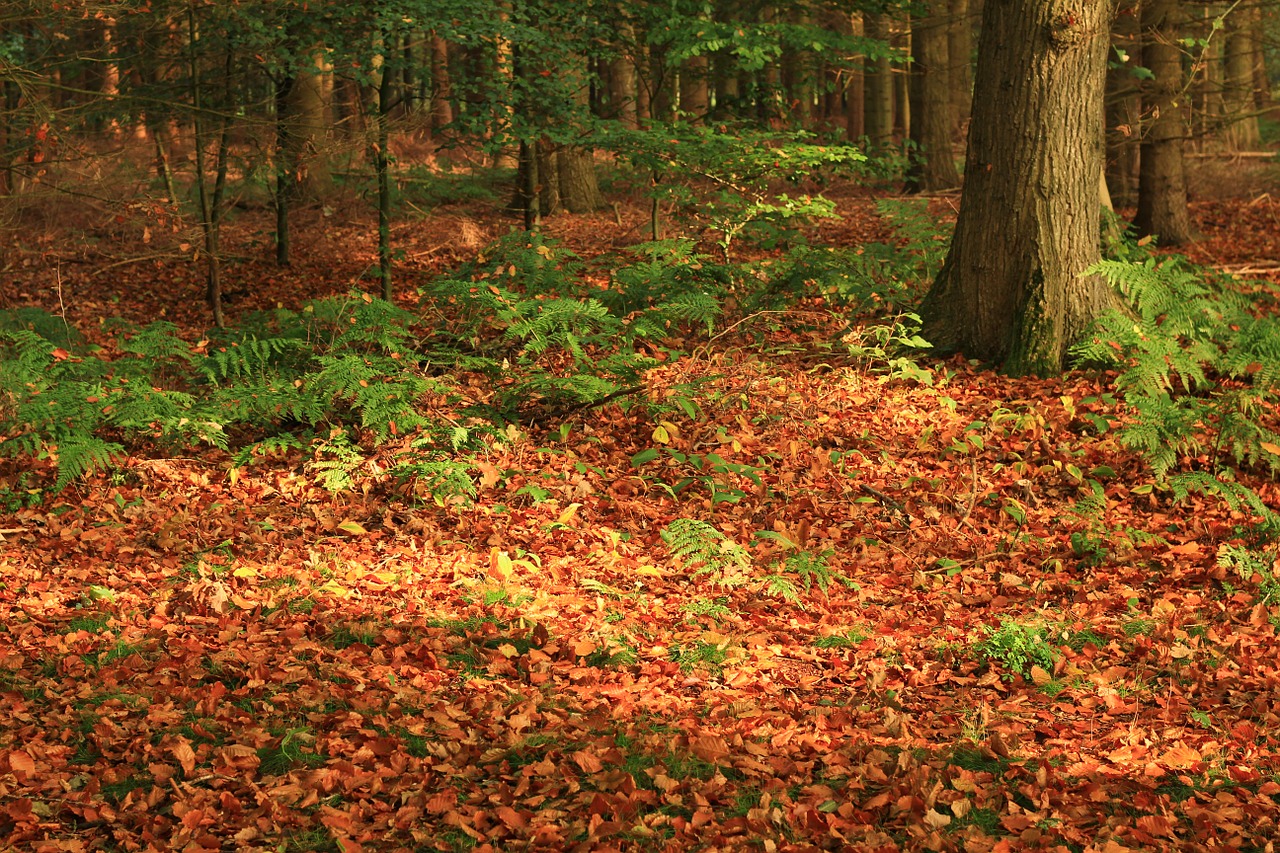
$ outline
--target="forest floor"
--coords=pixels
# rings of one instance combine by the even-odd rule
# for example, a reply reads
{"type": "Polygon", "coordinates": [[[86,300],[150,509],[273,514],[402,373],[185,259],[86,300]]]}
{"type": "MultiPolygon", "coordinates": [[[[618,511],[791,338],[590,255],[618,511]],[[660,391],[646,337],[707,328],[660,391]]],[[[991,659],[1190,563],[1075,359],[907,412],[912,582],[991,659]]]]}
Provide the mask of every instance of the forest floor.
{"type": "MultiPolygon", "coordinates": [[[[92,477],[39,504],[0,514],[0,836],[0,849],[31,850],[876,850],[1271,850],[1280,833],[1280,602],[1218,559],[1251,519],[1208,497],[1174,505],[1141,459],[1112,438],[1111,376],[1077,372],[1052,380],[1007,378],[960,359],[929,363],[935,383],[887,382],[831,345],[840,326],[756,319],[649,373],[650,394],[678,382],[699,382],[698,415],[657,423],[640,409],[608,406],[548,427],[513,428],[474,462],[479,498],[470,504],[418,502],[381,474],[394,446],[369,453],[360,487],[331,494],[300,458],[232,470],[228,453],[134,453],[124,470],[92,477]],[[659,534],[676,518],[700,518],[746,549],[757,575],[790,573],[801,594],[792,602],[758,585],[723,590],[684,570],[659,534]],[[760,483],[729,473],[674,495],[630,460],[658,446],[755,467],[760,483]],[[1098,519],[1073,514],[1090,478],[1104,483],[1107,508],[1098,519]],[[739,489],[741,500],[711,504],[709,488],[739,489]]],[[[67,226],[65,216],[30,222],[0,284],[0,306],[39,303],[89,332],[105,317],[169,318],[196,336],[203,322],[199,268],[164,218],[145,212],[67,226]]],[[[245,211],[228,226],[226,279],[232,315],[372,285],[373,227],[366,208],[352,203],[300,213],[294,266],[273,266],[267,212],[245,211]]],[[[1203,240],[1187,251],[1194,261],[1280,281],[1280,198],[1262,196],[1193,205],[1203,240]]],[[[489,205],[446,205],[395,228],[405,286],[457,264],[515,224],[489,205]]],[[[645,209],[625,203],[598,215],[551,218],[545,229],[585,257],[642,240],[645,209]]],[[[848,246],[891,237],[867,193],[836,193],[844,218],[818,227],[813,241],[848,246]]],[[[1275,481],[1241,475],[1270,505],[1280,507],[1275,481]]],[[[931,202],[940,220],[959,202],[950,195],[931,202]]],[[[0,475],[13,488],[19,471],[9,462],[0,475]]]]}

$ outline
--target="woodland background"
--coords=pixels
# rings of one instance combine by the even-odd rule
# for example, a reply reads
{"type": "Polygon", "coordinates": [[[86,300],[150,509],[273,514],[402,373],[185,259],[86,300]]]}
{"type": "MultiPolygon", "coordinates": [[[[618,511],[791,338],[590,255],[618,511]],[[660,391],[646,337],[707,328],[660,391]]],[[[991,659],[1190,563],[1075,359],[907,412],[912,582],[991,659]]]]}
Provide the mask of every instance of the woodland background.
{"type": "Polygon", "coordinates": [[[1003,360],[933,350],[920,306],[946,259],[974,124],[1031,147],[1035,116],[971,101],[975,76],[1002,59],[980,37],[1021,16],[1047,22],[1035,38],[1055,51],[1100,39],[1067,3],[958,0],[933,5],[489,2],[8,2],[0,10],[0,837],[19,850],[1006,849],[1270,851],[1280,833],[1280,488],[1280,334],[1275,318],[1280,249],[1275,103],[1280,22],[1274,2],[1120,4],[1108,26],[1105,84],[1083,99],[1103,114],[1095,275],[1118,300],[1066,351],[1065,370],[996,372],[1003,360]]]}

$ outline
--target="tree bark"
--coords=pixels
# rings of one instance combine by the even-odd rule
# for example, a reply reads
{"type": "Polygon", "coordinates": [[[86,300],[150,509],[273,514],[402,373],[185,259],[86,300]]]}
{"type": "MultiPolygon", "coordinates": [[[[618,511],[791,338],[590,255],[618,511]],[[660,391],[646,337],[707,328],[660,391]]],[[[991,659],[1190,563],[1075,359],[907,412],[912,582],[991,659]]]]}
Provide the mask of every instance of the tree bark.
{"type": "Polygon", "coordinates": [[[452,85],[450,72],[448,43],[442,37],[432,34],[430,39],[431,93],[431,126],[435,131],[453,122],[452,85]]]}
{"type": "Polygon", "coordinates": [[[1115,204],[1122,207],[1133,207],[1138,202],[1139,136],[1141,125],[1141,101],[1132,71],[1132,65],[1141,63],[1137,38],[1137,10],[1133,0],[1124,0],[1112,28],[1112,43],[1129,57],[1129,62],[1112,61],[1109,65],[1106,78],[1106,180],[1110,196],[1115,204]]]}
{"type": "Polygon", "coordinates": [[[1138,204],[1135,225],[1141,235],[1157,237],[1161,245],[1176,246],[1191,241],[1192,233],[1188,211],[1183,157],[1186,129],[1182,103],[1183,85],[1182,53],[1177,41],[1181,28],[1181,12],[1179,0],[1146,0],[1142,7],[1143,63],[1152,75],[1144,93],[1144,113],[1152,118],[1141,142],[1138,204]]]}
{"type": "Polygon", "coordinates": [[[1261,143],[1254,93],[1254,13],[1258,10],[1240,8],[1229,13],[1226,20],[1225,61],[1223,108],[1225,126],[1225,141],[1229,151],[1254,151],[1261,143]]]}
{"type": "Polygon", "coordinates": [[[972,73],[973,17],[969,0],[950,0],[950,18],[947,29],[948,47],[948,63],[952,104],[953,136],[956,140],[963,138],[963,133],[969,119],[972,95],[972,73]]]}
{"type": "Polygon", "coordinates": [[[607,116],[616,119],[626,127],[633,129],[638,126],[637,105],[636,65],[632,53],[636,48],[634,27],[628,21],[619,25],[619,35],[624,53],[611,59],[608,65],[608,102],[607,116]]]}
{"type": "Polygon", "coordinates": [[[912,23],[912,60],[910,72],[910,90],[912,105],[911,139],[915,147],[906,177],[907,192],[934,191],[957,187],[960,182],[951,149],[953,124],[948,53],[948,38],[945,17],[930,15],[916,15],[912,23]]]}
{"type": "MultiPolygon", "coordinates": [[[[864,76],[865,94],[865,132],[872,147],[883,147],[892,143],[893,125],[893,79],[891,62],[888,57],[882,57],[871,62],[864,76]]],[[[886,42],[890,39],[889,17],[882,13],[864,13],[865,37],[886,42]]]]}
{"type": "Polygon", "coordinates": [[[1099,259],[1099,190],[1103,158],[1102,94],[1113,2],[1066,6],[1063,0],[987,0],[983,13],[965,182],[955,234],[946,261],[922,306],[926,336],[943,352],[959,351],[1000,365],[1010,373],[1052,374],[1062,371],[1067,349],[1103,311],[1119,305],[1119,299],[1102,279],[1082,273],[1099,259]]]}
{"type": "Polygon", "coordinates": [[[679,110],[685,120],[695,124],[702,124],[709,111],[709,91],[708,87],[709,61],[707,56],[705,54],[689,58],[682,66],[679,77],[679,110]]]}
{"type": "MultiPolygon", "coordinates": [[[[844,94],[845,99],[846,139],[857,140],[865,135],[865,95],[864,74],[860,66],[853,66],[846,71],[844,94]]],[[[850,31],[857,36],[864,35],[862,13],[854,13],[849,19],[850,31]]]]}

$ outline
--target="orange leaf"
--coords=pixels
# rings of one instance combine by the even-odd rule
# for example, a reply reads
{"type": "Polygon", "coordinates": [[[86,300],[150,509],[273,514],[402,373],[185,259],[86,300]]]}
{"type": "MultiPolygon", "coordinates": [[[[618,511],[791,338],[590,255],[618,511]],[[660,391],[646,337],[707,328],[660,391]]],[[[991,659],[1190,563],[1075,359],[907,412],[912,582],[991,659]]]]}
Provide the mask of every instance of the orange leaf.
{"type": "Polygon", "coordinates": [[[496,808],[494,812],[504,825],[512,829],[523,829],[528,823],[527,819],[510,807],[505,805],[501,805],[496,808]]]}
{"type": "Polygon", "coordinates": [[[10,768],[16,772],[21,772],[29,775],[34,774],[36,767],[34,761],[29,754],[21,750],[17,750],[9,753],[9,760],[10,768]]]}
{"type": "Polygon", "coordinates": [[[709,762],[716,763],[729,755],[729,747],[723,737],[708,735],[701,735],[690,744],[690,751],[697,757],[709,762]]]}
{"type": "Polygon", "coordinates": [[[195,767],[195,753],[189,742],[184,737],[179,737],[173,745],[169,747],[169,751],[180,764],[185,774],[189,777],[194,773],[195,767]]]}
{"type": "Polygon", "coordinates": [[[1165,766],[1175,769],[1188,769],[1203,761],[1203,759],[1199,752],[1194,749],[1183,744],[1176,744],[1161,755],[1160,760],[1165,766]]]}
{"type": "Polygon", "coordinates": [[[572,759],[585,773],[595,773],[599,772],[603,769],[603,765],[600,759],[592,753],[585,750],[579,750],[571,754],[572,759]]]}

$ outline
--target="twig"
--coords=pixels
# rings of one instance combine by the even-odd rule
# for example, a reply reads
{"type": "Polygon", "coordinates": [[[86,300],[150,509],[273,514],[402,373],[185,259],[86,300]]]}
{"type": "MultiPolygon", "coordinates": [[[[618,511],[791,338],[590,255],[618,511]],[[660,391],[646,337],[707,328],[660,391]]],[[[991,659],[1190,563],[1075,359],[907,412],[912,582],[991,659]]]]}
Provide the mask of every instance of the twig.
{"type": "Polygon", "coordinates": [[[896,511],[902,515],[907,521],[913,521],[912,517],[906,510],[903,505],[883,492],[871,486],[864,483],[858,483],[861,490],[874,498],[885,507],[896,511]]]}

